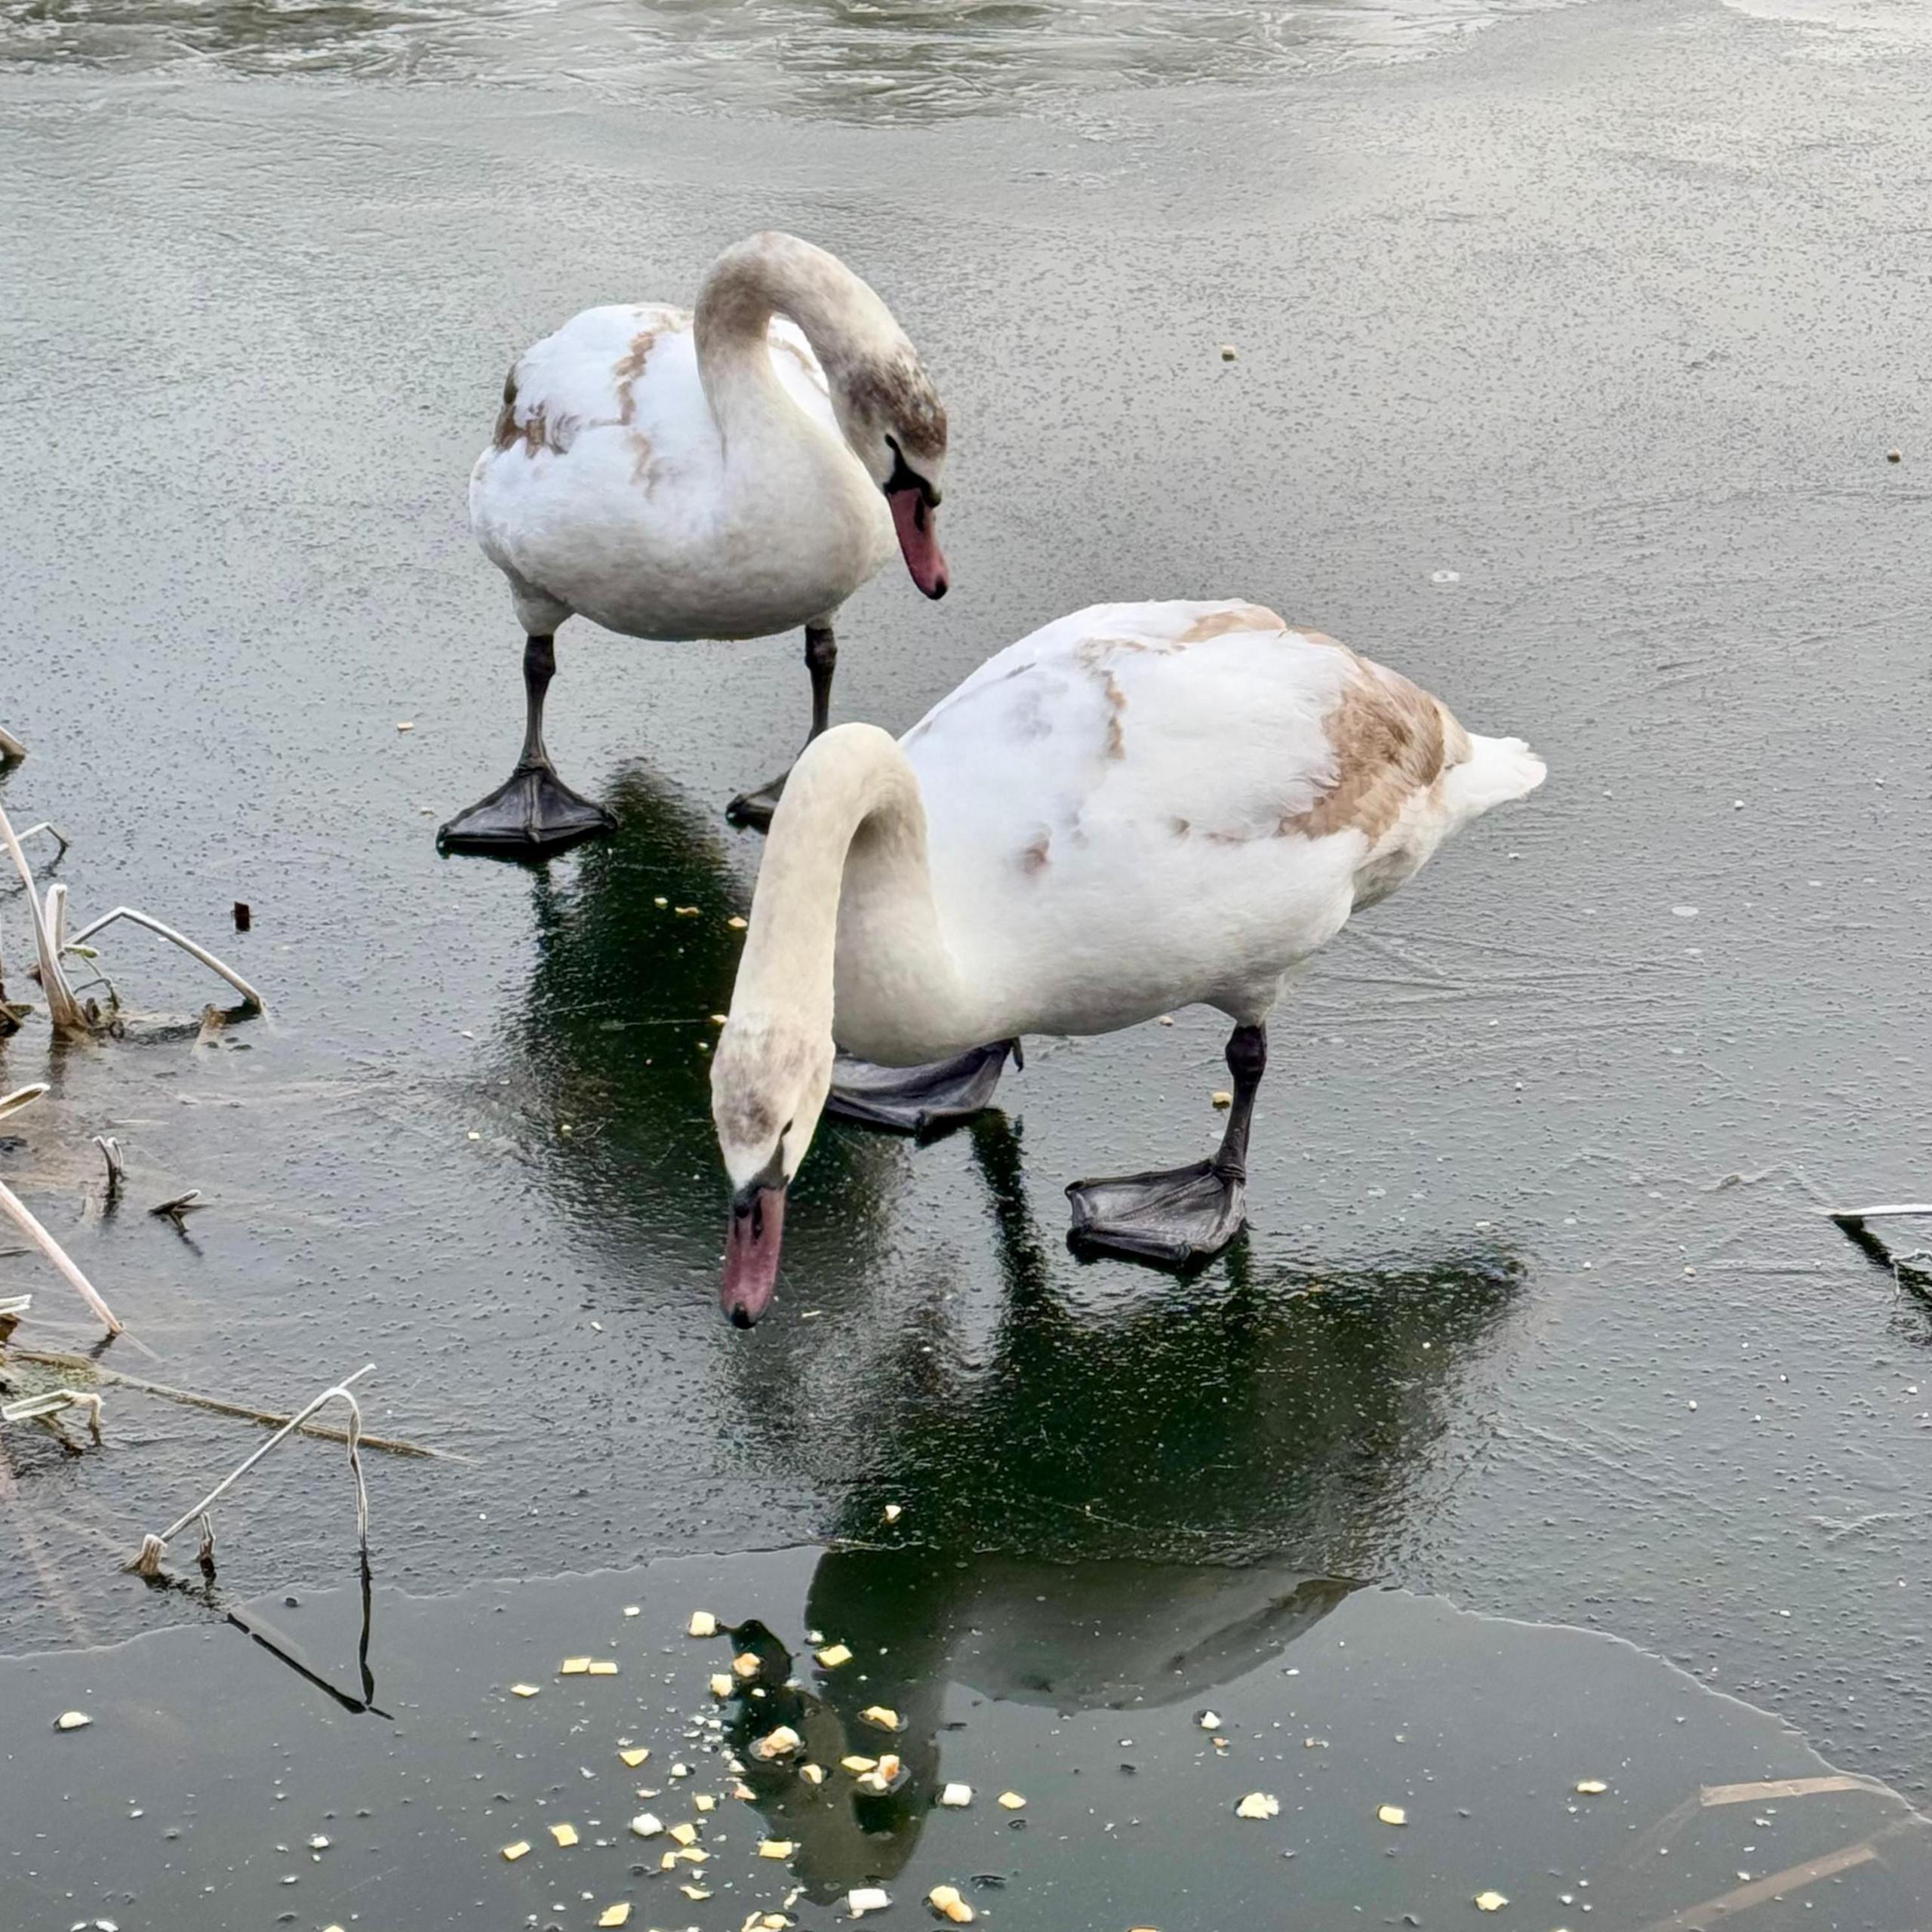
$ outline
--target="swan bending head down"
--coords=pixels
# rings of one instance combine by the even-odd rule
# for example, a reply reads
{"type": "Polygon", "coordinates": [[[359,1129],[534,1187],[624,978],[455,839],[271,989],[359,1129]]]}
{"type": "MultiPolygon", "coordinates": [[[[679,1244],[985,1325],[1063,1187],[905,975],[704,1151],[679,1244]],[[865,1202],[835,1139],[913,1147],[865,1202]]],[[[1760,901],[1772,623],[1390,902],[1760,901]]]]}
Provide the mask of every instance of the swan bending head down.
{"type": "Polygon", "coordinates": [[[945,409],[916,351],[884,302],[869,285],[829,252],[783,232],[769,230],[728,250],[714,264],[698,299],[697,325],[708,388],[716,386],[720,369],[741,355],[761,374],[768,358],[767,332],[774,312],[789,315],[803,331],[820,360],[840,434],[887,500],[902,555],[918,589],[934,600],[945,595],[950,580],[935,528],[949,432],[945,409]]]}
{"type": "Polygon", "coordinates": [[[780,1258],[786,1190],[814,1137],[830,1088],[835,1051],[829,1023],[815,1029],[789,1016],[737,1014],[719,1041],[712,1069],[715,1123],[733,1192],[721,1301],[734,1325],[749,1328],[764,1315],[773,1297],[780,1258]]]}

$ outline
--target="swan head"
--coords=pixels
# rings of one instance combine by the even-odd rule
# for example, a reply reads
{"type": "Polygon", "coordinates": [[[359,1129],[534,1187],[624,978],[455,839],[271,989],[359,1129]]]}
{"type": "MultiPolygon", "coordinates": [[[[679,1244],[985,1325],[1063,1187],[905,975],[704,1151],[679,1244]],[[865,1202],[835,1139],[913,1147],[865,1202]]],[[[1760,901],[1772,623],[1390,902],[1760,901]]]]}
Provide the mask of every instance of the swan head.
{"type": "Polygon", "coordinates": [[[947,437],[946,412],[926,371],[903,337],[888,349],[866,355],[841,372],[835,398],[845,438],[886,497],[906,566],[918,588],[930,598],[943,598],[949,586],[949,574],[935,532],[947,437]]]}
{"type": "Polygon", "coordinates": [[[721,1291],[723,1311],[735,1326],[749,1328],[762,1317],[773,1300],[779,1262],[787,1188],[809,1147],[829,1091],[835,1049],[829,1030],[817,1032],[798,1020],[734,1013],[718,1040],[712,1068],[712,1110],[719,1145],[733,1191],[721,1291]]]}

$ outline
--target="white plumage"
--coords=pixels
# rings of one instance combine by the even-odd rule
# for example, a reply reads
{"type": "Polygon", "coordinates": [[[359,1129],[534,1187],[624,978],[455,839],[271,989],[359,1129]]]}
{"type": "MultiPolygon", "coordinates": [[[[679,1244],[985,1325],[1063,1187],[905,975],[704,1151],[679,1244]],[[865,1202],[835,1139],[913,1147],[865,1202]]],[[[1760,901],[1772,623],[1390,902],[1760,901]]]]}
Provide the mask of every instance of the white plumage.
{"type": "MultiPolygon", "coordinates": [[[[826,1098],[834,1044],[871,1062],[909,1067],[1026,1033],[1101,1034],[1194,1002],[1218,1008],[1236,1023],[1229,1053],[1235,1098],[1222,1151],[1211,1163],[1075,1187],[1076,1229],[1099,1244],[1148,1257],[1182,1260],[1221,1246],[1240,1227],[1248,1114],[1266,1057],[1261,1026],[1291,970],[1336,935],[1355,910],[1395,891],[1463,823],[1540,785],[1546,768],[1520,740],[1472,735],[1429,693],[1319,633],[1291,629],[1260,606],[1218,601],[1099,605],[1050,624],[989,660],[897,743],[870,726],[842,726],[808,748],[772,827],[729,1020],[713,1062],[714,1114],[741,1207],[795,1172],[826,1098]]],[[[734,1235],[726,1300],[736,1319],[755,1318],[770,1286],[755,1244],[734,1235]]]]}

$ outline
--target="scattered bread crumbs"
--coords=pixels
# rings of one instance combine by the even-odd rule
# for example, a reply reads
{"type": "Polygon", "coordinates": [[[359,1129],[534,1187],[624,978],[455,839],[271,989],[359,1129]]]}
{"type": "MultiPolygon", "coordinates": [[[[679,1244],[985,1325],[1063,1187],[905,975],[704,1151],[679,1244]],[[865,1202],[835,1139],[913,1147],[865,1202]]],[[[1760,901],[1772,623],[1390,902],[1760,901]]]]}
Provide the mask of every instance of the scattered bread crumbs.
{"type": "MultiPolygon", "coordinates": [[[[688,1884],[679,1887],[685,1896],[695,1902],[700,1902],[708,1900],[712,1895],[709,1890],[700,1886],[688,1884]]],[[[697,909],[689,909],[694,912],[697,909]]]]}
{"type": "Polygon", "coordinates": [[[754,1743],[751,1748],[752,1755],[767,1762],[795,1753],[801,1746],[802,1740],[798,1734],[789,1726],[781,1725],[754,1743]]]}
{"type": "Polygon", "coordinates": [[[511,1694],[520,1698],[534,1697],[540,1694],[540,1687],[532,1684],[519,1683],[513,1684],[510,1687],[511,1694]]]}
{"type": "Polygon", "coordinates": [[[688,1634],[693,1638],[710,1638],[717,1635],[718,1626],[715,1617],[709,1611],[700,1610],[693,1611],[688,1625],[688,1634]]]}
{"type": "Polygon", "coordinates": [[[1509,1903],[1506,1896],[1493,1889],[1478,1894],[1473,1901],[1478,1909],[1487,1912],[1494,1912],[1503,1908],[1509,1903]]]}
{"type": "Polygon", "coordinates": [[[780,1861],[789,1860],[797,1849],[793,1841],[768,1839],[760,1841],[758,1854],[761,1859],[780,1861]]]}
{"type": "Polygon", "coordinates": [[[623,1606],[623,1614],[626,1618],[635,1618],[641,1615],[641,1607],[637,1605],[623,1606]]]}
{"type": "Polygon", "coordinates": [[[739,1679],[748,1681],[758,1675],[761,1667],[760,1660],[755,1654],[746,1652],[734,1657],[732,1664],[732,1671],[739,1679]]]}
{"type": "Polygon", "coordinates": [[[618,1755],[622,1763],[629,1768],[636,1768],[645,1762],[651,1755],[648,1747],[638,1747],[619,1750],[618,1755]]]}
{"type": "Polygon", "coordinates": [[[576,1846],[580,1841],[578,1832],[573,1824],[565,1823],[551,1825],[549,1829],[551,1835],[559,1847],[567,1847],[576,1846]]]}
{"type": "Polygon", "coordinates": [[[963,1924],[973,1923],[976,1916],[973,1908],[966,1903],[958,1888],[948,1884],[934,1887],[928,1895],[928,1904],[937,1912],[953,1923],[963,1924]]]}
{"type": "Polygon", "coordinates": [[[854,1654],[847,1645],[840,1642],[817,1652],[817,1660],[821,1666],[828,1669],[838,1668],[851,1661],[854,1654]]]}
{"type": "Polygon", "coordinates": [[[599,1927],[614,1927],[624,1926],[629,1921],[632,1909],[629,1902],[619,1902],[605,1909],[597,1922],[599,1927]]]}
{"type": "Polygon", "coordinates": [[[632,1835],[641,1838],[648,1838],[660,1834],[664,1829],[662,1822],[654,1814],[646,1812],[634,1817],[629,1824],[629,1829],[632,1835]]]}
{"type": "Polygon", "coordinates": [[[565,1658],[558,1667],[558,1674],[565,1676],[589,1673],[592,1660],[588,1657],[565,1658]]]}
{"type": "Polygon", "coordinates": [[[869,1913],[888,1909],[891,1903],[890,1897],[884,1890],[875,1887],[856,1888],[848,1892],[846,1901],[851,1918],[857,1919],[869,1913]]]}
{"type": "Polygon", "coordinates": [[[1606,1782],[1600,1780],[1587,1779],[1577,1782],[1574,1787],[1577,1792],[1585,1795],[1598,1795],[1607,1791],[1608,1786],[1606,1782]]]}
{"type": "Polygon", "coordinates": [[[1256,1791],[1244,1797],[1235,1807],[1236,1816],[1244,1820],[1258,1820],[1271,1819],[1278,1815],[1280,1807],[1278,1798],[1270,1794],[1256,1791]]]}
{"type": "Polygon", "coordinates": [[[1211,1097],[1212,1106],[1217,1109],[1227,1109],[1231,1107],[1233,1098],[1232,1092],[1226,1090],[1217,1090],[1213,1093],[1211,1097]]]}
{"type": "Polygon", "coordinates": [[[1011,1810],[1017,1810],[1026,1807],[1029,1800],[1016,1792],[1009,1790],[999,1795],[997,1801],[1001,1807],[1011,1810]]]}
{"type": "Polygon", "coordinates": [[[60,1714],[56,1721],[56,1729],[63,1732],[68,1732],[88,1727],[93,1722],[89,1715],[78,1710],[70,1710],[60,1714]]]}
{"type": "Polygon", "coordinates": [[[731,1696],[734,1688],[734,1680],[728,1674],[721,1672],[713,1675],[709,1680],[709,1687],[712,1695],[718,1699],[728,1699],[731,1696]]]}
{"type": "Polygon", "coordinates": [[[587,1674],[595,1676],[614,1676],[618,1674],[620,1666],[615,1660],[604,1660],[593,1661],[589,1664],[587,1674]]]}
{"type": "Polygon", "coordinates": [[[731,930],[746,930],[748,923],[743,917],[734,914],[728,918],[726,923],[731,930]]]}
{"type": "Polygon", "coordinates": [[[1407,1823],[1406,1810],[1402,1807],[1385,1804],[1378,1808],[1377,1816],[1382,1823],[1392,1826],[1404,1826],[1407,1823]]]}
{"type": "Polygon", "coordinates": [[[902,1728],[902,1721],[899,1712],[889,1707],[873,1705],[859,1712],[861,1721],[876,1728],[896,1733],[902,1728]]]}
{"type": "Polygon", "coordinates": [[[715,1807],[717,1801],[715,1797],[709,1794],[697,1794],[694,1795],[693,1802],[696,1809],[701,1813],[710,1813],[715,1807]]]}
{"type": "Polygon", "coordinates": [[[853,1754],[840,1759],[841,1768],[855,1775],[862,1775],[875,1770],[878,1761],[875,1759],[853,1754]]]}
{"type": "Polygon", "coordinates": [[[896,1524],[903,1515],[903,1506],[895,1503],[885,1505],[883,1512],[884,1521],[888,1524],[896,1524]]]}
{"type": "Polygon", "coordinates": [[[669,1828],[668,1835],[681,1846],[688,1847],[695,1844],[699,1835],[697,1827],[687,1822],[682,1822],[669,1828]]]}
{"type": "Polygon", "coordinates": [[[973,1795],[971,1786],[964,1783],[953,1783],[946,1785],[942,1789],[938,1801],[941,1806],[950,1808],[964,1808],[971,1804],[973,1795]]]}
{"type": "Polygon", "coordinates": [[[515,1863],[526,1856],[531,1848],[528,1841],[518,1841],[502,1847],[500,1856],[506,1862],[515,1863]]]}

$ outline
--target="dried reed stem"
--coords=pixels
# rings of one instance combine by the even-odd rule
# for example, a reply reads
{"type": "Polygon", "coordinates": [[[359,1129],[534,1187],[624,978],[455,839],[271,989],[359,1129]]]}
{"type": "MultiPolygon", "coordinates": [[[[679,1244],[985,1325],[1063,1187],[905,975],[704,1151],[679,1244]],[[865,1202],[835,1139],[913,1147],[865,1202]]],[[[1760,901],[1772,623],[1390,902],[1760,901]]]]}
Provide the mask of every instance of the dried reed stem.
{"type": "Polygon", "coordinates": [[[66,949],[81,947],[91,937],[115,921],[125,918],[152,931],[180,948],[223,979],[240,993],[247,1007],[258,1011],[266,1011],[265,998],[245,979],[211,952],[158,919],[134,909],[123,906],[95,920],[62,943],[66,949]]]}
{"type": "Polygon", "coordinates": [[[368,1501],[360,1463],[361,1411],[349,1385],[373,1371],[374,1364],[369,1364],[325,1389],[165,1532],[146,1536],[139,1553],[127,1567],[144,1577],[157,1577],[168,1543],[183,1529],[198,1520],[202,1524],[204,1566],[212,1558],[213,1531],[208,1511],[236,1481],[288,1438],[309,1416],[331,1401],[343,1401],[350,1413],[346,1436],[349,1463],[356,1487],[358,1539],[363,1559],[368,1561],[368,1501]]]}
{"type": "MultiPolygon", "coordinates": [[[[112,1336],[123,1333],[122,1324],[85,1275],[20,1200],[3,1183],[0,1183],[0,1208],[41,1251],[80,1294],[112,1336]]],[[[0,1118],[33,1102],[49,1091],[45,1083],[35,1083],[0,1097],[0,1118]]]]}
{"type": "MultiPolygon", "coordinates": [[[[192,1407],[269,1426],[279,1426],[298,1420],[286,1413],[269,1411],[222,1398],[163,1385],[103,1366],[83,1357],[48,1349],[14,1349],[11,1359],[90,1374],[105,1382],[192,1407]]],[[[359,1439],[363,1447],[403,1457],[469,1463],[472,1458],[402,1440],[363,1433],[359,1439]]],[[[348,1432],[340,1427],[309,1420],[300,1423],[300,1432],[325,1440],[346,1443],[348,1432]]]]}
{"type": "MultiPolygon", "coordinates": [[[[49,1017],[57,1032],[85,1033],[91,1030],[59,966],[59,948],[54,944],[46,916],[36,893],[33,876],[18,838],[3,808],[0,808],[0,842],[5,844],[23,883],[34,932],[43,990],[48,1001],[49,1017]]],[[[64,887],[53,889],[64,896],[64,887]]]]}

